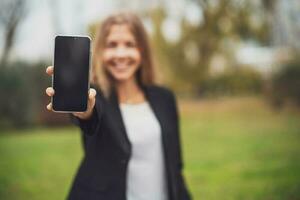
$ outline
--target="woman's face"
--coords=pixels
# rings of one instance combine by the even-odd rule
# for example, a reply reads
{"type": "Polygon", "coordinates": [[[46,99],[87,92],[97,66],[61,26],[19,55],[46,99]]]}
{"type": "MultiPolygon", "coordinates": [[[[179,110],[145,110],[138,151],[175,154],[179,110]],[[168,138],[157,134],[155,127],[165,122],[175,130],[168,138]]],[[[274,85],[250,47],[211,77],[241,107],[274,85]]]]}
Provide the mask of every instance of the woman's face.
{"type": "Polygon", "coordinates": [[[127,25],[113,25],[111,28],[104,47],[103,56],[103,61],[104,65],[107,70],[117,82],[122,82],[135,79],[135,74],[140,65],[141,61],[141,55],[136,42],[135,38],[131,32],[127,25]]]}

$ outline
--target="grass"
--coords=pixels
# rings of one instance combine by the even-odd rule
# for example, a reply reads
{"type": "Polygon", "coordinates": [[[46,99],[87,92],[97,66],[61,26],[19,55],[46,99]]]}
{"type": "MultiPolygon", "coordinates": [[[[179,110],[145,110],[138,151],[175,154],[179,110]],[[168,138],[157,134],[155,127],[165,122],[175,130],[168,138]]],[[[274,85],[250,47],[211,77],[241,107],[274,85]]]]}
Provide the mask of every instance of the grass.
{"type": "Polygon", "coordinates": [[[0,137],[0,154],[1,158],[0,165],[0,199],[28,199],[32,200],[45,199],[63,199],[67,193],[73,175],[82,155],[80,145],[79,131],[75,128],[52,129],[46,128],[42,128],[8,133],[0,137]]]}
{"type": "Polygon", "coordinates": [[[185,160],[186,165],[185,173],[192,192],[195,199],[265,199],[300,199],[300,120],[299,114],[291,112],[274,112],[260,100],[255,98],[242,98],[238,99],[223,99],[206,102],[194,103],[183,105],[181,110],[184,114],[182,122],[183,139],[185,160]]]}
{"type": "MultiPolygon", "coordinates": [[[[182,139],[185,168],[184,172],[187,183],[194,199],[221,200],[243,199],[280,200],[284,199],[291,200],[300,199],[300,114],[295,111],[286,110],[279,112],[272,111],[260,98],[230,98],[226,99],[210,100],[195,102],[184,101],[180,102],[182,139]]],[[[33,200],[64,199],[68,191],[82,155],[81,149],[79,129],[70,128],[40,128],[17,131],[7,131],[0,135],[0,199],[33,200]]]]}

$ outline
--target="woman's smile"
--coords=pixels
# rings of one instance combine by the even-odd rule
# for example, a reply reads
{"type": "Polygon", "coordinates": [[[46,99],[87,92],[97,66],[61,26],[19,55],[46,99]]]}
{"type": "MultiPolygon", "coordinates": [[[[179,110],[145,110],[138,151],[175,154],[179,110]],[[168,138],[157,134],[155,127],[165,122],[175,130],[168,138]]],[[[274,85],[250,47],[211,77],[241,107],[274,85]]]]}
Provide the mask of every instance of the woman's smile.
{"type": "Polygon", "coordinates": [[[130,58],[122,60],[116,59],[112,59],[110,63],[112,67],[114,67],[118,70],[125,70],[130,67],[137,62],[134,62],[136,61],[130,58]]]}

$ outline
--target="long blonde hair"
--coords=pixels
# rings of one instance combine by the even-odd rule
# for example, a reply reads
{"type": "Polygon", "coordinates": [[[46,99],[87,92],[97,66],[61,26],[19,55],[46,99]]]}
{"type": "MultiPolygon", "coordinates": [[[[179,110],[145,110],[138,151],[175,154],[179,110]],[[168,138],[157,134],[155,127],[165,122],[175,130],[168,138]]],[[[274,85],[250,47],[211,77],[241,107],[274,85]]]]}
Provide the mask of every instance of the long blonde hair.
{"type": "Polygon", "coordinates": [[[122,12],[110,16],[106,18],[98,28],[96,35],[93,49],[92,66],[92,78],[91,82],[99,88],[101,89],[105,96],[109,95],[114,85],[114,81],[109,73],[103,65],[102,57],[102,53],[105,47],[106,40],[110,32],[111,27],[114,25],[127,25],[134,37],[137,43],[137,45],[140,51],[142,60],[141,65],[136,73],[136,79],[139,84],[144,86],[151,85],[155,83],[155,71],[153,61],[152,54],[149,43],[147,34],[143,25],[139,17],[132,13],[122,12]]]}

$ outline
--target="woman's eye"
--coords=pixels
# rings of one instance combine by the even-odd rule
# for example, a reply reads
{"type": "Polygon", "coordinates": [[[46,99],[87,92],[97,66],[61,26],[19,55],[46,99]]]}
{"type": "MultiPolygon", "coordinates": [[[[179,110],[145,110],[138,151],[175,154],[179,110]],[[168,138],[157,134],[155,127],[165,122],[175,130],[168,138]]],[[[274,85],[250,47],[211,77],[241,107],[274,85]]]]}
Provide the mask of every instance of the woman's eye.
{"type": "Polygon", "coordinates": [[[126,42],[126,46],[132,48],[132,47],[136,47],[136,44],[133,42],[126,42]]]}
{"type": "Polygon", "coordinates": [[[117,43],[115,42],[109,42],[106,44],[106,48],[113,48],[117,46],[117,43]]]}

